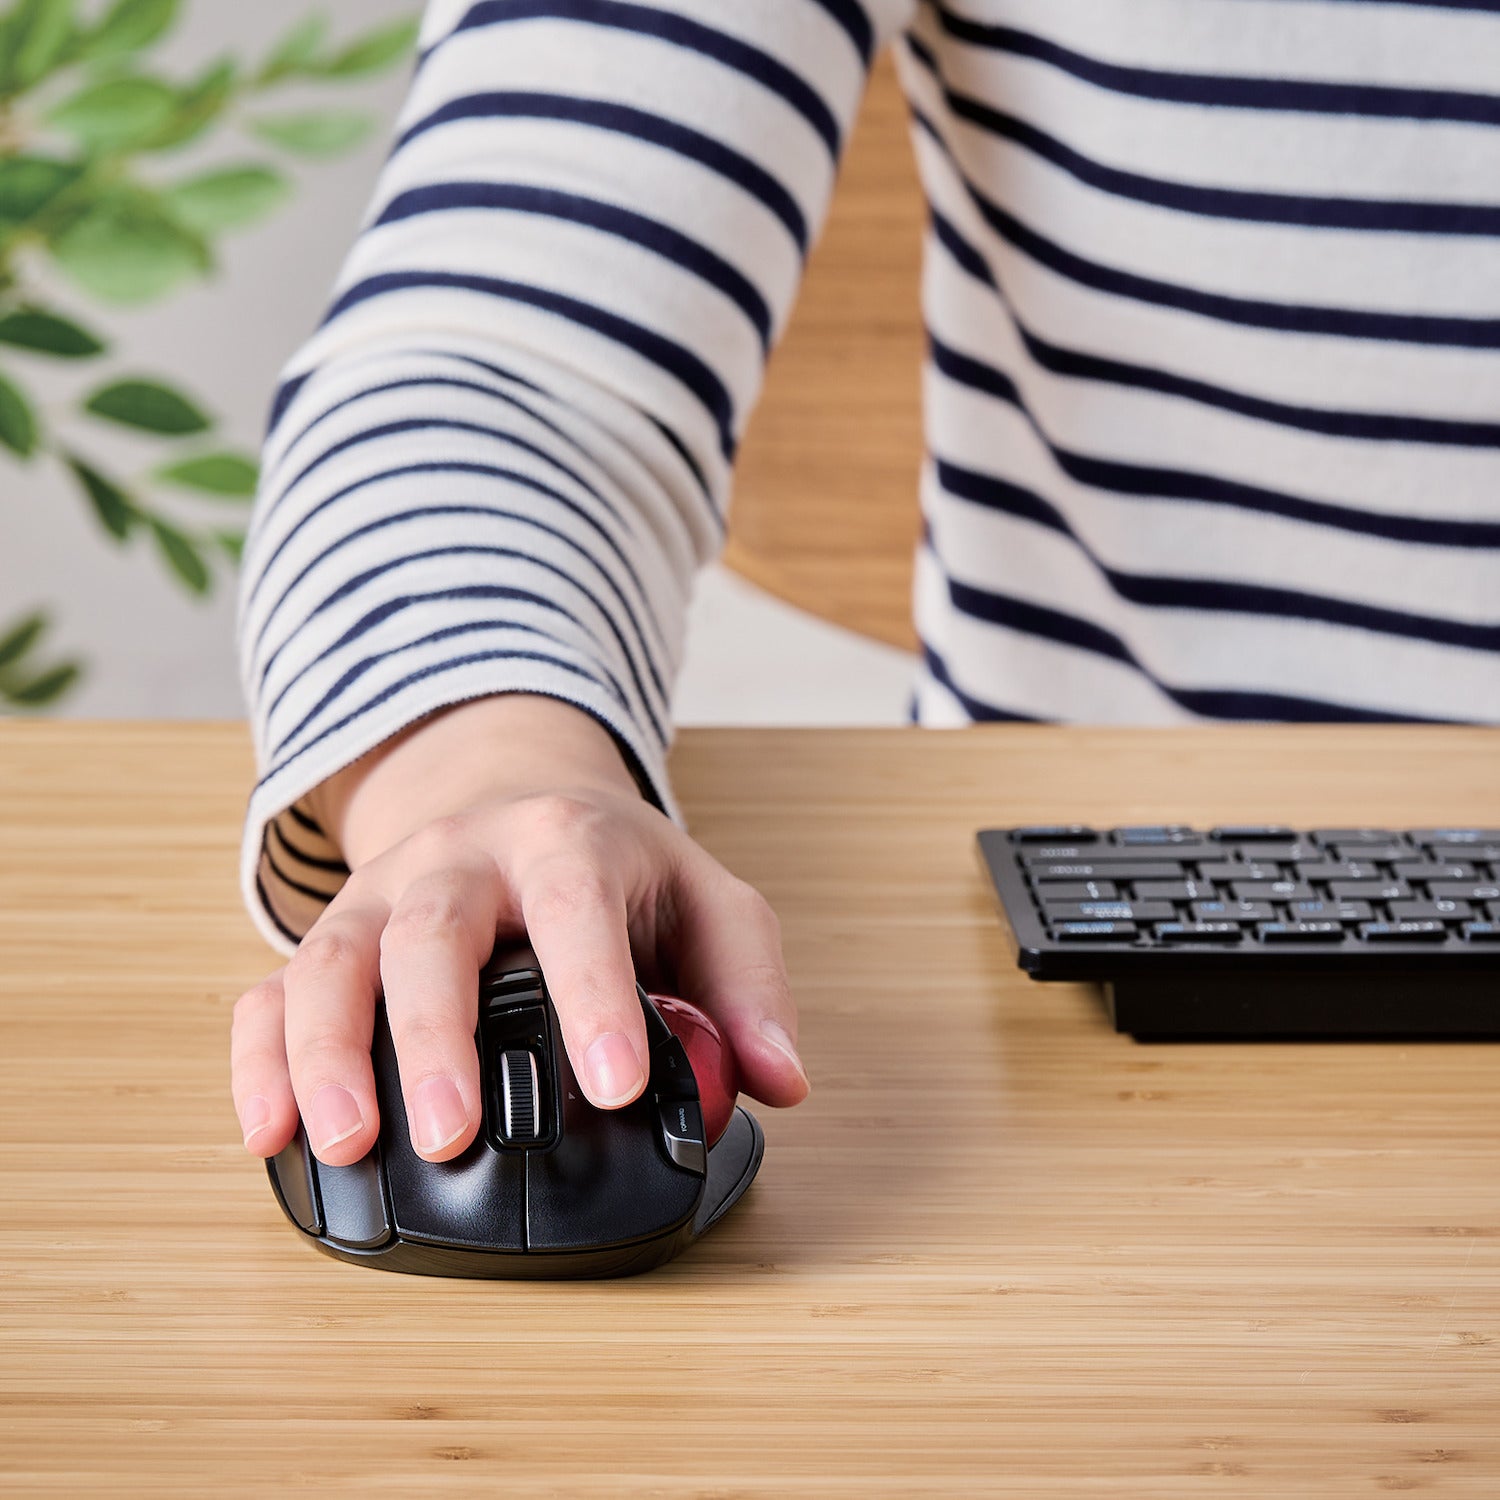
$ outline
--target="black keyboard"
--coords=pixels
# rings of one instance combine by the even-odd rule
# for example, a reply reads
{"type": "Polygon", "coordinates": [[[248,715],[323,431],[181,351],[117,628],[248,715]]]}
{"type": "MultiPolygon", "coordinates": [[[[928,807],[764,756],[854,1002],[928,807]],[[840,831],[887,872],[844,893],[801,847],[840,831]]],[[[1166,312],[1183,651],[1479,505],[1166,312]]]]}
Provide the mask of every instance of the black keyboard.
{"type": "Polygon", "coordinates": [[[1074,825],[981,830],[978,842],[1014,937],[1019,965],[1037,980],[1100,981],[1115,1028],[1142,1038],[1401,1037],[1500,1038],[1500,828],[1413,829],[1245,827],[1125,827],[1102,831],[1074,825]]]}

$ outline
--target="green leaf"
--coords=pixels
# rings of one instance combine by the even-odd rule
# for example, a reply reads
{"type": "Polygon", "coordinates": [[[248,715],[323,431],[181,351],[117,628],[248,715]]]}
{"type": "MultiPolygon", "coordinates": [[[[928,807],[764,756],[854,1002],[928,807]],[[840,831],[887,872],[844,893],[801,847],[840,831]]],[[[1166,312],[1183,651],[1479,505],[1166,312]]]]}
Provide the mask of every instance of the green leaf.
{"type": "Polygon", "coordinates": [[[219,530],[212,533],[213,539],[233,562],[239,564],[242,560],[246,536],[244,532],[219,530]]]}
{"type": "Polygon", "coordinates": [[[171,188],[164,194],[169,207],[179,220],[193,229],[206,234],[249,224],[273,211],[290,194],[290,184],[284,176],[268,167],[246,166],[203,173],[171,188]]]}
{"type": "Polygon", "coordinates": [[[126,493],[116,484],[77,456],[69,454],[64,459],[83,488],[99,519],[109,533],[120,541],[127,539],[134,527],[141,518],[141,514],[126,493]]]}
{"type": "Polygon", "coordinates": [[[233,96],[238,76],[237,67],[231,58],[214,63],[194,84],[179,92],[173,114],[166,124],[141,143],[141,149],[156,151],[173,149],[193,141],[219,116],[233,96]]]}
{"type": "Polygon", "coordinates": [[[160,199],[143,189],[122,186],[100,197],[90,208],[59,231],[49,246],[59,266],[88,293],[109,302],[128,304],[153,300],[187,279],[210,270],[213,259],[203,238],[171,216],[160,199]]]}
{"type": "Polygon", "coordinates": [[[45,117],[54,127],[76,137],[87,149],[97,152],[116,151],[137,145],[159,131],[171,120],[178,103],[177,91],[159,80],[140,76],[124,76],[90,83],[55,106],[45,117]]]}
{"type": "Polygon", "coordinates": [[[407,18],[377,28],[357,38],[316,71],[327,77],[350,78],[365,76],[381,71],[410,54],[417,39],[419,24],[415,18],[407,18]]]}
{"type": "Polygon", "coordinates": [[[195,545],[184,533],[158,517],[150,517],[149,521],[152,532],[162,556],[172,570],[190,591],[201,595],[208,591],[211,580],[207,567],[195,545]]]}
{"type": "Polygon", "coordinates": [[[86,358],[103,352],[105,345],[92,334],[66,318],[36,308],[24,308],[0,318],[0,344],[65,358],[86,358]]]}
{"type": "Polygon", "coordinates": [[[29,402],[19,388],[0,373],[0,443],[22,458],[29,458],[36,448],[38,433],[37,423],[29,402]]]}
{"type": "Polygon", "coordinates": [[[21,155],[0,159],[0,221],[27,222],[63,190],[78,180],[83,170],[80,164],[34,155],[21,155]]]}
{"type": "Polygon", "coordinates": [[[204,431],[212,425],[210,419],[186,397],[176,390],[155,382],[140,380],[123,380],[103,387],[86,400],[85,409],[95,415],[132,427],[159,434],[175,436],[204,431]]]}
{"type": "Polygon", "coordinates": [[[53,702],[64,694],[79,677],[81,669],[77,663],[64,663],[25,683],[4,689],[5,696],[16,705],[29,708],[43,707],[53,702]]]}
{"type": "Polygon", "coordinates": [[[7,40],[9,54],[7,71],[10,87],[16,91],[27,89],[47,75],[60,60],[72,37],[74,0],[23,0],[11,18],[12,31],[7,40]]]}
{"type": "Polygon", "coordinates": [[[332,156],[348,150],[359,144],[370,132],[374,122],[368,114],[350,111],[312,111],[260,117],[248,123],[251,131],[262,139],[293,153],[310,156],[332,156]]]}
{"type": "Polygon", "coordinates": [[[327,17],[319,12],[308,16],[286,33],[271,51],[256,78],[257,85],[265,86],[289,76],[315,71],[314,59],[327,33],[328,26],[327,17]]]}
{"type": "Polygon", "coordinates": [[[20,660],[30,649],[49,625],[45,613],[37,611],[9,630],[0,640],[0,671],[20,660]]]}
{"type": "Polygon", "coordinates": [[[156,470],[155,477],[166,483],[207,494],[237,499],[246,498],[254,495],[258,479],[257,465],[243,455],[230,452],[207,454],[156,470]]]}
{"type": "Polygon", "coordinates": [[[95,28],[85,36],[83,44],[84,55],[93,58],[136,52],[159,40],[176,22],[181,0],[116,0],[95,28]]]}

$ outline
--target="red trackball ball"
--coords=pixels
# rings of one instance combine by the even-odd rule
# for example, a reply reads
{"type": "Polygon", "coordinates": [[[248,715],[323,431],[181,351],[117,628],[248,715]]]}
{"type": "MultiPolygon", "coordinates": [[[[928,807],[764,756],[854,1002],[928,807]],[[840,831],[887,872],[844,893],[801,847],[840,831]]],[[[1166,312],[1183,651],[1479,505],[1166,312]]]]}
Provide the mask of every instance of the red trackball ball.
{"type": "Polygon", "coordinates": [[[738,1093],[738,1079],[733,1055],[712,1020],[698,1008],[679,998],[653,995],[652,999],[667,1026],[683,1044],[699,1090],[707,1145],[711,1147],[722,1135],[732,1117],[738,1093]]]}

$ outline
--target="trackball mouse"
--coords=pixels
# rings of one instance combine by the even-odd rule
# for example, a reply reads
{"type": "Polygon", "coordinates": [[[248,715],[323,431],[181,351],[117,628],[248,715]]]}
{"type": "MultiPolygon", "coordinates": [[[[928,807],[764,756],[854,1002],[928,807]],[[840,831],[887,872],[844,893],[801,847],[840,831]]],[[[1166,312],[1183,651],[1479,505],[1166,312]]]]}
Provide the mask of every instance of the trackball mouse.
{"type": "Polygon", "coordinates": [[[732,1061],[708,1018],[682,1001],[651,998],[637,985],[650,1051],[649,1081],[641,1097],[619,1110],[598,1110],[584,1097],[567,1056],[555,1011],[540,968],[513,955],[489,964],[480,977],[477,1031],[484,1118],[475,1141],[454,1160],[434,1164],[412,1149],[385,1004],[378,1004],[371,1052],[381,1123],[376,1144],[363,1160],[343,1168],[324,1165],[310,1151],[301,1124],[289,1146],[266,1163],[273,1189],[285,1214],[319,1249],[342,1260],[386,1270],[432,1276],[532,1279],[599,1278],[642,1273],[678,1255],[739,1200],[759,1169],[765,1143],[759,1123],[734,1100],[732,1061]]]}

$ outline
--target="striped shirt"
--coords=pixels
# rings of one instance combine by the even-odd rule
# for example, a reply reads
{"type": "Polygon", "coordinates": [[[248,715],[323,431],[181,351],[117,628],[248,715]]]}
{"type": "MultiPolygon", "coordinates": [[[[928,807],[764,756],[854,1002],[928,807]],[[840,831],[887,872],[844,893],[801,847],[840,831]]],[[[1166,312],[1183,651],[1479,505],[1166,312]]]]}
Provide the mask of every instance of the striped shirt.
{"type": "Polygon", "coordinates": [[[290,947],[347,873],[299,799],[331,774],[424,713],[473,696],[523,689],[568,700],[607,724],[656,803],[677,815],[664,765],[690,582],[722,544],[736,448],[822,218],[873,54],[894,44],[930,211],[923,288],[927,438],[914,608],[922,649],[912,717],[927,726],[995,719],[1172,723],[1209,719],[1500,721],[1500,0],[433,0],[393,151],[322,325],[293,358],[276,401],[241,587],[241,662],[260,764],[243,847],[246,896],[271,941],[290,947]]]}

